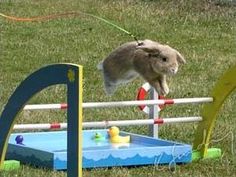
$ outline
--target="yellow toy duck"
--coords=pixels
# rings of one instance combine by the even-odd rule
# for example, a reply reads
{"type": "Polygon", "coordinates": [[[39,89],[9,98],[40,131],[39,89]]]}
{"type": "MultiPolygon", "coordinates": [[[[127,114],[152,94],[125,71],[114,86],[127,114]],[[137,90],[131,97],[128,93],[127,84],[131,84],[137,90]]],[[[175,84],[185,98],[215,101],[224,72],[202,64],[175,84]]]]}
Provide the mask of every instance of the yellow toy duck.
{"type": "Polygon", "coordinates": [[[108,130],[108,134],[110,135],[110,139],[111,143],[130,143],[130,136],[119,136],[119,128],[114,126],[112,127],[108,130]]]}

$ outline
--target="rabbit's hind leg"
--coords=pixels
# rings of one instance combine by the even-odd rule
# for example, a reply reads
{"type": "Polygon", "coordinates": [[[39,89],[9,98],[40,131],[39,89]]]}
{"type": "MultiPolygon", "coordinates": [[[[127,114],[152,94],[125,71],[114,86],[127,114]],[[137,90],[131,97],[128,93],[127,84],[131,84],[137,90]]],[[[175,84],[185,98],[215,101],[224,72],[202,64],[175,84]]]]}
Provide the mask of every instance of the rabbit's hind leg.
{"type": "Polygon", "coordinates": [[[105,91],[107,95],[113,95],[116,90],[117,86],[116,84],[112,84],[112,83],[106,80],[104,81],[105,91]]]}

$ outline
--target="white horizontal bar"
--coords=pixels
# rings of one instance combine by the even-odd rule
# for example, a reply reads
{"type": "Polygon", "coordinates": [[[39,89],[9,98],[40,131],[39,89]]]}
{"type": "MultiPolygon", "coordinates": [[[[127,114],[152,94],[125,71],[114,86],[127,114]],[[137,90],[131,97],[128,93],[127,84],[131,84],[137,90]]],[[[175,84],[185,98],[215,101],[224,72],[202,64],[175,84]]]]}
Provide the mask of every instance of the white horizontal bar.
{"type": "Polygon", "coordinates": [[[181,117],[177,118],[178,117],[174,118],[169,118],[163,119],[164,121],[164,123],[182,123],[193,122],[197,122],[202,121],[202,117],[181,117]]]}
{"type": "Polygon", "coordinates": [[[81,125],[83,125],[83,128],[96,128],[94,127],[98,128],[114,126],[125,126],[142,125],[147,125],[154,124],[154,120],[152,119],[148,119],[146,120],[129,120],[113,121],[109,121],[93,122],[85,122],[81,125]]]}
{"type": "Polygon", "coordinates": [[[51,124],[48,123],[44,124],[18,124],[14,125],[14,128],[12,129],[17,130],[30,130],[39,129],[43,130],[56,129],[66,129],[67,127],[67,123],[51,124]],[[57,128],[52,128],[53,124],[54,125],[60,126],[57,128]]]}
{"type": "Polygon", "coordinates": [[[35,104],[31,105],[27,105],[22,109],[27,110],[40,110],[55,109],[61,109],[61,104],[35,104]]]}
{"type": "Polygon", "coordinates": [[[213,102],[213,98],[211,97],[202,97],[200,98],[185,98],[173,99],[175,105],[176,104],[180,104],[195,103],[204,103],[213,102]]]}
{"type": "MultiPolygon", "coordinates": [[[[167,100],[163,100],[159,99],[161,100],[152,100],[134,101],[126,101],[108,102],[99,102],[83,103],[83,108],[93,108],[110,107],[118,107],[131,106],[148,105],[162,105],[166,104],[167,100]]],[[[168,99],[174,102],[173,104],[178,104],[191,103],[195,103],[212,102],[214,98],[208,97],[204,98],[191,98],[173,99],[168,99]]]]}
{"type": "MultiPolygon", "coordinates": [[[[90,122],[82,122],[83,128],[97,128],[115,126],[123,126],[142,125],[162,124],[169,123],[182,123],[193,122],[202,121],[202,117],[175,117],[177,118],[173,118],[155,119],[157,120],[152,119],[138,120],[128,120],[114,121],[110,121],[90,122]]],[[[26,130],[43,129],[47,130],[52,129],[63,129],[67,128],[67,123],[60,123],[58,124],[19,124],[14,126],[14,130],[26,130]]]]}
{"type": "MultiPolygon", "coordinates": [[[[134,106],[145,105],[156,105],[173,104],[177,104],[196,103],[203,103],[212,102],[213,100],[213,98],[209,97],[203,97],[201,98],[185,98],[173,99],[161,100],[163,99],[157,100],[152,100],[132,101],[125,101],[105,102],[90,102],[84,103],[82,104],[83,108],[95,108],[114,107],[134,106]]],[[[35,110],[54,109],[66,109],[67,104],[39,104],[35,105],[26,105],[24,108],[24,110],[35,110]]]]}
{"type": "Polygon", "coordinates": [[[175,118],[169,118],[159,119],[153,120],[155,119],[136,120],[130,120],[114,121],[110,121],[92,122],[84,122],[83,125],[84,128],[91,128],[95,127],[99,128],[103,127],[118,126],[125,126],[142,125],[149,125],[158,124],[175,123],[184,123],[191,122],[202,121],[202,117],[177,117],[175,118]],[[158,120],[160,121],[155,121],[158,120]]]}

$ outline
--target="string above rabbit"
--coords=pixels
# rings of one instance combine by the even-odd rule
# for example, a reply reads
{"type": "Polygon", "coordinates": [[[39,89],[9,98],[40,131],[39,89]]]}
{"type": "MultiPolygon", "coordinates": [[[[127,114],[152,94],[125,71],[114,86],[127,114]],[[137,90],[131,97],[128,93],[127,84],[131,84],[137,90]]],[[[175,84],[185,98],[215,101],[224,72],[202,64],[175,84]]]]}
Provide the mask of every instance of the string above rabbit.
{"type": "Polygon", "coordinates": [[[98,65],[98,69],[102,70],[103,72],[105,88],[107,94],[113,94],[119,84],[126,83],[131,81],[139,75],[143,77],[143,79],[149,82],[156,90],[160,95],[164,95],[168,94],[169,90],[166,80],[166,75],[175,74],[177,73],[179,63],[185,63],[185,60],[180,53],[176,50],[166,45],[163,45],[153,41],[149,40],[139,41],[135,35],[121,27],[101,17],[91,14],[78,11],[79,12],[70,12],[29,18],[25,18],[10,16],[0,13],[0,16],[14,21],[32,22],[37,21],[42,21],[59,18],[66,17],[83,15],[91,17],[103,22],[127,34],[133,38],[136,41],[134,42],[127,43],[119,47],[115,50],[102,62],[98,65]]]}
{"type": "Polygon", "coordinates": [[[86,13],[81,11],[77,11],[75,12],[69,12],[54,14],[44,16],[30,17],[31,18],[27,17],[26,18],[22,17],[18,17],[2,14],[4,13],[0,13],[0,16],[12,21],[31,22],[42,21],[49,20],[53,19],[62,18],[73,16],[76,16],[83,15],[91,17],[103,22],[125,33],[131,37],[136,41],[138,45],[142,45],[142,44],[134,34],[119,26],[111,22],[106,19],[95,15],[90,13],[86,13]]]}

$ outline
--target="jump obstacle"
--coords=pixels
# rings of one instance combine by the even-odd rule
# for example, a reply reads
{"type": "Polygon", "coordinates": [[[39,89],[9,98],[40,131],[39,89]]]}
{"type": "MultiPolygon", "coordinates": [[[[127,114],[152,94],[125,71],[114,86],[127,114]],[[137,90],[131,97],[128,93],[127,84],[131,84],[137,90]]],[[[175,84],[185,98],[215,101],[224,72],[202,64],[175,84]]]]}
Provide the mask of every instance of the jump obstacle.
{"type": "MultiPolygon", "coordinates": [[[[101,102],[83,103],[82,106],[84,108],[101,108],[122,107],[129,106],[152,105],[162,105],[183,104],[192,103],[192,104],[213,102],[213,98],[209,97],[203,98],[193,98],[175,99],[155,100],[133,101],[127,101],[105,102],[101,102]]],[[[135,120],[131,119],[133,120],[112,121],[90,122],[83,122],[82,125],[85,128],[97,128],[113,126],[120,126],[141,125],[150,125],[159,124],[174,123],[183,122],[181,123],[188,122],[200,121],[203,119],[200,117],[188,117],[162,118],[155,118],[154,119],[140,120],[141,119],[135,120]]],[[[15,125],[14,128],[16,130],[24,130],[43,129],[47,129],[45,130],[51,129],[55,130],[56,129],[67,129],[67,123],[56,123],[50,124],[46,124],[27,124],[15,125]]],[[[25,105],[23,110],[55,110],[59,109],[60,110],[64,110],[68,108],[68,106],[65,102],[60,104],[43,104],[25,105]]],[[[147,83],[143,85],[147,86],[147,83]]]]}
{"type": "MultiPolygon", "coordinates": [[[[143,124],[152,125],[155,133],[156,126],[161,123],[180,122],[184,120],[195,121],[199,121],[198,127],[196,132],[192,150],[190,145],[185,145],[180,143],[165,141],[158,139],[131,134],[131,141],[139,141],[152,144],[152,146],[159,145],[159,147],[164,146],[168,155],[168,151],[173,153],[173,146],[178,152],[173,162],[173,155],[170,159],[166,158],[164,162],[168,163],[171,162],[178,163],[179,158],[183,162],[189,162],[189,156],[191,161],[193,153],[197,154],[198,158],[205,158],[209,156],[211,151],[208,148],[210,138],[215,122],[217,113],[224,101],[228,96],[236,87],[236,82],[235,78],[236,72],[236,66],[233,67],[226,72],[219,80],[213,89],[212,94],[206,100],[198,99],[198,101],[191,101],[187,99],[161,100],[129,101],[102,103],[82,103],[82,66],[67,64],[55,64],[40,69],[26,78],[15,91],[10,98],[4,109],[0,118],[0,168],[4,169],[4,160],[6,155],[8,143],[12,137],[11,133],[14,128],[17,129],[26,128],[26,125],[14,125],[15,119],[18,113],[24,109],[38,109],[40,105],[35,106],[25,105],[28,100],[34,95],[46,87],[57,84],[63,84],[67,85],[67,95],[68,105],[65,106],[67,110],[68,124],[45,124],[38,128],[48,129],[61,128],[67,128],[67,132],[61,133],[67,141],[66,149],[67,167],[67,173],[69,177],[82,176],[82,159],[85,153],[95,155],[88,150],[90,145],[83,142],[83,146],[89,146],[84,149],[82,155],[82,139],[88,136],[91,137],[91,132],[82,131],[82,126],[93,127],[105,127],[113,125],[139,125],[143,124]],[[139,106],[148,105],[179,104],[188,101],[191,103],[195,102],[207,102],[203,108],[201,116],[197,117],[183,118],[167,118],[158,120],[157,116],[158,112],[156,106],[151,106],[149,112],[149,117],[154,118],[155,119],[146,120],[110,121],[82,123],[82,108],[103,107],[132,106],[141,105],[139,106]],[[183,149],[187,151],[179,152],[183,149]],[[73,98],[79,98],[76,100],[73,98]]],[[[110,151],[113,155],[118,152],[116,147],[111,147],[110,151]]],[[[53,137],[58,135],[48,132],[40,132],[53,137]]],[[[152,153],[161,154],[155,148],[151,148],[152,153]]],[[[34,129],[33,125],[29,125],[28,129],[34,129]]],[[[104,130],[95,130],[101,133],[105,133],[104,130]]],[[[156,93],[152,92],[154,99],[156,99],[156,93]]],[[[100,145],[95,143],[97,149],[99,149],[100,145]]],[[[104,151],[99,151],[99,153],[104,155],[104,151]]],[[[17,149],[25,147],[21,145],[17,149]]],[[[130,153],[134,153],[134,149],[132,149],[130,153]]],[[[131,144],[129,148],[136,145],[131,144]]],[[[145,151],[141,153],[147,155],[145,151]]],[[[48,138],[44,136],[43,139],[48,138]]],[[[41,107],[40,109],[45,109],[41,107]]],[[[54,109],[54,107],[49,109],[54,109]]],[[[128,134],[124,132],[123,134],[128,134]]]]}

